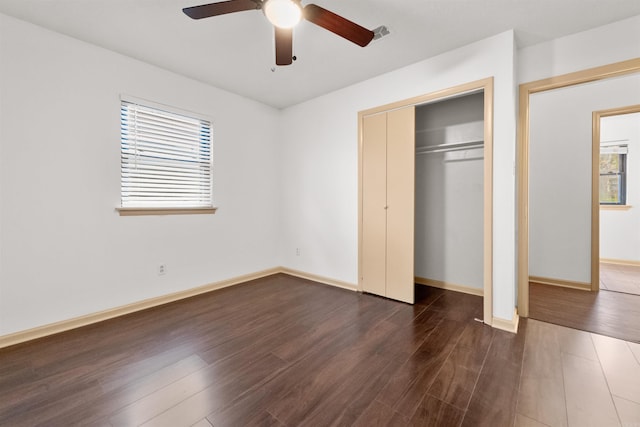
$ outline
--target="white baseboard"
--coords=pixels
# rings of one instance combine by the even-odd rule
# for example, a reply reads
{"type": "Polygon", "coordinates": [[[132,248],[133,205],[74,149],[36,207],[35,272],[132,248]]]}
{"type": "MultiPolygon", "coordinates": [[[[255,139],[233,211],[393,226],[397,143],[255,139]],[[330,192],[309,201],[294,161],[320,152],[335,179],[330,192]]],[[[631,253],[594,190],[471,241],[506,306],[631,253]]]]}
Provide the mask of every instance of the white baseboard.
{"type": "Polygon", "coordinates": [[[454,291],[479,296],[484,296],[484,290],[479,288],[475,288],[462,285],[453,284],[448,282],[420,277],[416,276],[414,279],[415,283],[423,285],[430,286],[442,289],[454,291]]]}
{"type": "Polygon", "coordinates": [[[248,274],[190,289],[140,301],[106,310],[21,331],[0,337],[0,348],[6,347],[24,342],[51,335],[114,318],[139,311],[173,302],[194,296],[275,274],[281,272],[281,268],[274,268],[248,274]]]}
{"type": "Polygon", "coordinates": [[[542,284],[581,290],[591,291],[591,284],[584,282],[580,282],[558,279],[549,278],[534,276],[529,276],[529,282],[533,283],[542,284]]]}
{"type": "Polygon", "coordinates": [[[519,316],[516,309],[514,312],[513,319],[509,320],[496,317],[493,317],[492,324],[491,326],[498,329],[513,333],[517,333],[519,324],[519,316]]]}
{"type": "Polygon", "coordinates": [[[272,275],[282,273],[349,290],[356,291],[357,285],[291,269],[283,267],[272,268],[212,283],[202,286],[157,297],[74,318],[53,323],[6,335],[0,337],[0,348],[6,347],[66,331],[143,310],[202,294],[272,275]]]}
{"type": "Polygon", "coordinates": [[[279,272],[293,276],[325,284],[336,287],[353,291],[357,291],[357,284],[354,284],[333,279],[322,276],[317,275],[285,267],[279,267],[279,272]]]}
{"type": "Polygon", "coordinates": [[[619,265],[632,266],[640,266],[640,261],[635,260],[615,259],[604,258],[600,258],[600,263],[611,264],[619,265]]]}

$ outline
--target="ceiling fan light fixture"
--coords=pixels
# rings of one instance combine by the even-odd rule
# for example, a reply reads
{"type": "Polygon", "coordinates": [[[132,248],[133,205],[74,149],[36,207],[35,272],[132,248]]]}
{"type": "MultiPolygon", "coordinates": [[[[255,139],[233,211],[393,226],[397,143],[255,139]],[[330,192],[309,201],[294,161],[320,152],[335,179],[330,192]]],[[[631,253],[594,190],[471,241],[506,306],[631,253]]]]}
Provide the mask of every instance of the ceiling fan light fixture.
{"type": "Polygon", "coordinates": [[[264,3],[263,10],[265,15],[270,22],[277,27],[284,29],[292,28],[300,22],[302,15],[302,10],[299,3],[294,0],[268,0],[264,3]]]}

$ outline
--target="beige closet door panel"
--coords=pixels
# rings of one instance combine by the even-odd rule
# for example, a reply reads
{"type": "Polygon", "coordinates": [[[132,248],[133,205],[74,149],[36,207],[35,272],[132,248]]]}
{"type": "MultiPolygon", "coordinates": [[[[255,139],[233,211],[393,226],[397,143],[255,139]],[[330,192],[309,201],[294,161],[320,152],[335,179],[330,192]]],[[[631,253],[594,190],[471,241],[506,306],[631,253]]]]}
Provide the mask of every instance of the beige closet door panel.
{"type": "Polygon", "coordinates": [[[385,280],[386,276],[386,159],[386,113],[363,117],[362,181],[362,281],[363,291],[378,295],[385,296],[386,292],[385,280]]]}
{"type": "Polygon", "coordinates": [[[415,111],[414,106],[392,111],[387,113],[387,253],[386,296],[390,298],[413,304],[414,300],[414,231],[415,169],[415,111]]]}

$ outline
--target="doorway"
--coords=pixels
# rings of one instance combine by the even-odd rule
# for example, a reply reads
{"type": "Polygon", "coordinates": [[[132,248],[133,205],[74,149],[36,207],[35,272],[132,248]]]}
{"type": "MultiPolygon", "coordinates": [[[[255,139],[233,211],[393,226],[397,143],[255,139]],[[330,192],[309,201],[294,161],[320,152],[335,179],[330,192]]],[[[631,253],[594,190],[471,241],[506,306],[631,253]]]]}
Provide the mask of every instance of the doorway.
{"type": "Polygon", "coordinates": [[[640,105],[593,113],[594,145],[594,159],[598,160],[598,169],[593,172],[597,174],[599,195],[599,290],[604,291],[640,295],[640,209],[640,115],[640,105]]]}
{"type": "MultiPolygon", "coordinates": [[[[633,231],[629,225],[618,230],[610,226],[624,224],[619,215],[601,223],[600,219],[609,214],[630,212],[640,203],[630,191],[631,180],[636,180],[637,171],[629,177],[634,159],[628,160],[636,138],[632,135],[619,135],[628,132],[621,129],[616,130],[615,117],[627,116],[640,111],[640,105],[601,110],[594,112],[587,111],[580,114],[583,118],[581,129],[568,129],[570,134],[578,134],[569,151],[555,150],[554,155],[571,159],[581,158],[589,164],[582,168],[583,175],[574,181],[574,188],[582,187],[583,194],[580,210],[590,232],[579,244],[586,258],[590,261],[591,271],[583,266],[583,283],[553,280],[545,283],[530,275],[525,294],[527,305],[527,317],[547,322],[640,343],[640,295],[624,292],[613,292],[605,288],[622,278],[609,274],[609,283],[600,279],[607,276],[606,265],[616,263],[615,268],[626,268],[621,263],[630,264],[636,255],[629,252],[635,246],[632,241],[640,229],[637,225],[633,231]],[[573,157],[568,156],[578,150],[582,153],[573,157]],[[592,213],[591,218],[584,214],[589,208],[592,213]]],[[[561,130],[557,128],[544,136],[549,137],[561,130]]],[[[562,257],[561,262],[567,262],[568,257],[562,257]]],[[[560,102],[557,98],[552,100],[556,105],[560,102]]],[[[536,118],[532,123],[541,125],[536,118]]],[[[532,208],[541,208],[539,203],[532,208]]],[[[536,136],[534,143],[541,140],[536,136]]],[[[572,174],[578,173],[574,167],[572,174]]],[[[534,195],[532,202],[538,200],[534,195]]]]}
{"type": "MultiPolygon", "coordinates": [[[[529,317],[529,291],[531,254],[530,249],[530,237],[535,233],[530,231],[530,150],[534,143],[530,141],[531,115],[530,101],[533,95],[545,93],[559,93],[580,85],[597,82],[611,82],[624,77],[637,75],[640,70],[640,58],[613,64],[520,85],[519,96],[518,159],[517,166],[518,178],[518,311],[521,316],[529,317]]],[[[565,280],[561,284],[584,289],[595,290],[599,289],[599,263],[590,261],[599,259],[598,246],[599,235],[598,231],[599,223],[594,219],[599,217],[599,204],[585,201],[576,204],[581,210],[578,216],[571,218],[590,219],[580,227],[580,238],[587,237],[578,246],[582,252],[577,256],[581,261],[579,280],[565,280]],[[591,215],[583,209],[591,205],[591,215]]],[[[564,258],[568,253],[561,249],[564,243],[575,244],[573,239],[564,239],[557,245],[543,244],[542,247],[561,254],[557,258],[564,258]]],[[[555,225],[550,222],[550,227],[544,230],[547,236],[556,238],[560,235],[549,230],[555,225]]],[[[590,200],[597,200],[597,184],[588,190],[591,194],[590,200]]],[[[559,213],[564,214],[566,210],[558,209],[557,205],[552,205],[559,213]]],[[[603,101],[609,91],[603,91],[603,101]]],[[[558,262],[559,269],[567,266],[558,262]]],[[[575,177],[567,175],[571,179],[575,177]]]]}

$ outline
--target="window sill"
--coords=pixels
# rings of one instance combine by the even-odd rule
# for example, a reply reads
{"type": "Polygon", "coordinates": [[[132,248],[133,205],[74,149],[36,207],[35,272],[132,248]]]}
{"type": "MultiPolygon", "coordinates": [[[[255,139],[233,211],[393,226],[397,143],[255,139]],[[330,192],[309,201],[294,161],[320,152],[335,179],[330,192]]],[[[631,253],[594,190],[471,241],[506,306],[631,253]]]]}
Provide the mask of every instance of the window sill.
{"type": "Polygon", "coordinates": [[[601,203],[600,208],[600,210],[628,210],[632,208],[632,206],[630,205],[602,205],[601,203]]]}
{"type": "Polygon", "coordinates": [[[209,208],[123,208],[116,208],[120,216],[131,216],[154,215],[174,215],[197,214],[215,214],[217,210],[217,207],[209,208]]]}

